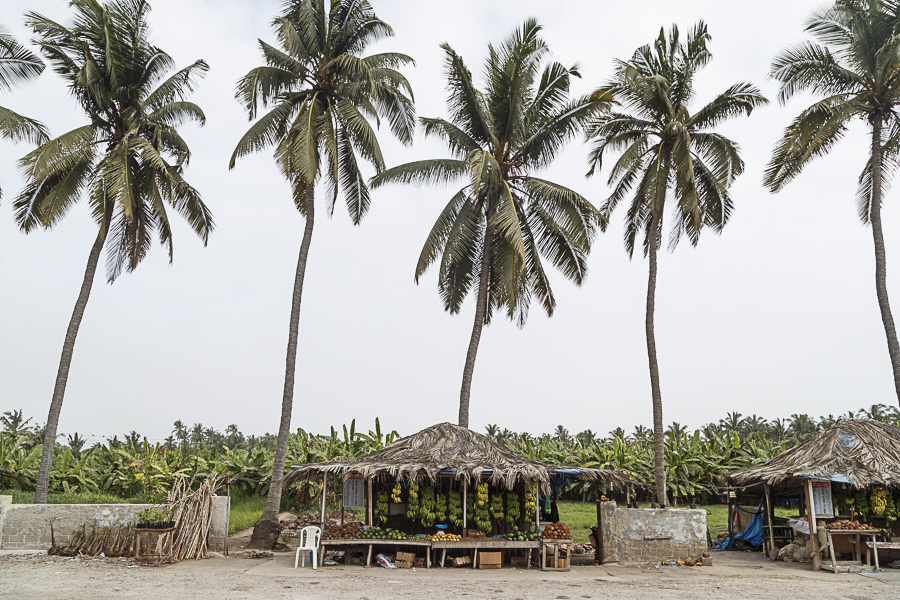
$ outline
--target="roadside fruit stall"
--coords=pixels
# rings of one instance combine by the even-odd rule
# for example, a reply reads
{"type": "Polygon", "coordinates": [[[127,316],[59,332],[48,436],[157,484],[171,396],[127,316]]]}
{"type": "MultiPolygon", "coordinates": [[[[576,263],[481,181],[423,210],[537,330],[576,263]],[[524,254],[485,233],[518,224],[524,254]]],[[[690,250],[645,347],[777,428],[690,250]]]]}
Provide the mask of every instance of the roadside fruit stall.
{"type": "Polygon", "coordinates": [[[323,506],[329,478],[344,483],[344,505],[364,509],[365,521],[325,530],[321,542],[320,561],[329,550],[363,554],[365,566],[383,562],[384,550],[402,557],[402,563],[429,567],[434,563],[487,569],[512,564],[530,568],[535,559],[546,569],[567,569],[566,553],[572,542],[567,526],[553,524],[541,530],[538,519],[540,498],[550,492],[551,481],[558,476],[599,479],[614,487],[626,481],[622,473],[603,470],[554,466],[528,459],[488,437],[446,422],[428,428],[364,457],[350,461],[335,461],[297,466],[285,479],[285,487],[302,477],[323,475],[323,506]]]}
{"type": "Polygon", "coordinates": [[[879,551],[884,559],[900,558],[900,429],[884,422],[865,419],[839,419],[835,424],[801,444],[775,457],[763,465],[728,473],[728,479],[739,485],[752,486],[763,485],[768,517],[767,534],[774,546],[772,495],[800,498],[800,516],[791,520],[792,527],[801,534],[808,535],[814,571],[821,568],[837,572],[865,571],[880,568],[879,551]],[[862,558],[863,548],[867,554],[865,564],[862,558]]]}

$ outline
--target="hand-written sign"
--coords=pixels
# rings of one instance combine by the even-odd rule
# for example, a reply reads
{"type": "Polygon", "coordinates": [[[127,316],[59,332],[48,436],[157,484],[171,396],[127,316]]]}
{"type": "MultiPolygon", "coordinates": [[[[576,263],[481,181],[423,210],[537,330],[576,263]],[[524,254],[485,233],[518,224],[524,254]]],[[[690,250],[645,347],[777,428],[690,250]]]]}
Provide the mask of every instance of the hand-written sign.
{"type": "Polygon", "coordinates": [[[834,515],[834,510],[832,500],[832,493],[831,482],[827,481],[811,481],[812,493],[812,498],[814,510],[816,516],[826,516],[830,517],[834,515]]]}
{"type": "Polygon", "coordinates": [[[348,507],[361,508],[365,506],[365,480],[361,477],[349,477],[344,481],[343,490],[343,506],[348,507]]]}

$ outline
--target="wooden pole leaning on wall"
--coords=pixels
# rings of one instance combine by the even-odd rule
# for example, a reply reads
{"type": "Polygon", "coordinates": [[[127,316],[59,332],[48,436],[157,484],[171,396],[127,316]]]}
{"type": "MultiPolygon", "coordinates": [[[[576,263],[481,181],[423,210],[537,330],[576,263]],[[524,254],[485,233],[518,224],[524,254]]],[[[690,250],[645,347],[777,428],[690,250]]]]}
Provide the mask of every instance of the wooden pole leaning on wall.
{"type": "Polygon", "coordinates": [[[764,485],[766,512],[768,526],[769,540],[770,543],[769,548],[770,551],[775,548],[773,520],[774,520],[774,513],[771,489],[770,485],[766,482],[764,485]]]}
{"type": "Polygon", "coordinates": [[[812,553],[812,563],[814,571],[821,570],[821,557],[818,551],[819,549],[818,539],[815,515],[812,493],[812,480],[805,480],[803,487],[805,494],[809,525],[810,538],[812,553]]]}

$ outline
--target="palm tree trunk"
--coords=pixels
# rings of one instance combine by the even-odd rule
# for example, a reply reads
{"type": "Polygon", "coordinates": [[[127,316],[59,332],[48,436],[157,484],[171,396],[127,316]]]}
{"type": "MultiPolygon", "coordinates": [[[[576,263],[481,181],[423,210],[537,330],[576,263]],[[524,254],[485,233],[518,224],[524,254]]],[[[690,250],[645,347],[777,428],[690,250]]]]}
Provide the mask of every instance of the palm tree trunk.
{"type": "Polygon", "coordinates": [[[276,444],[272,476],[263,513],[255,525],[248,547],[260,549],[273,549],[281,530],[278,516],[280,507],[286,454],[291,422],[300,310],[305,272],[314,224],[314,185],[308,184],[306,188],[306,223],[296,271],[291,310],[281,417],[276,444]]]}
{"type": "Polygon", "coordinates": [[[890,307],[886,282],[886,256],[881,219],[882,181],[881,173],[882,165],[882,149],[881,145],[882,129],[882,123],[880,119],[876,118],[873,124],[872,139],[872,194],[870,212],[870,219],[874,239],[876,272],[876,291],[882,319],[886,335],[893,373],[895,393],[900,404],[900,347],[890,307]]]}
{"type": "Polygon", "coordinates": [[[36,484],[34,500],[34,504],[46,504],[51,470],[59,419],[75,344],[77,336],[90,294],[100,256],[108,229],[111,211],[107,210],[97,236],[91,250],[80,292],[67,330],[44,434],[41,460],[36,484]]]}
{"type": "MultiPolygon", "coordinates": [[[[470,393],[475,361],[482,330],[485,320],[490,280],[490,258],[492,241],[489,228],[486,224],[476,309],[475,318],[464,369],[460,397],[458,424],[462,427],[469,427],[469,419],[470,393]]],[[[487,213],[490,214],[490,206],[487,213]]]]}
{"type": "Polygon", "coordinates": [[[652,216],[648,234],[649,272],[645,323],[652,396],[654,431],[654,476],[656,484],[657,501],[663,507],[668,506],[666,487],[665,456],[664,434],[661,395],[655,338],[654,325],[655,296],[657,275],[658,218],[655,212],[652,216]]]}

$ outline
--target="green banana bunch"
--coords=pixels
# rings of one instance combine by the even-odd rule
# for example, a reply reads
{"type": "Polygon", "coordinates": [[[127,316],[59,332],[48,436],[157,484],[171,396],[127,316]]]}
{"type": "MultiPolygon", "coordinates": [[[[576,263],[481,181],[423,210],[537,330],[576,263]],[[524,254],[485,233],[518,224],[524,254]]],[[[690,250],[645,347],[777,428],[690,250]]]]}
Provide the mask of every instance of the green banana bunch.
{"type": "Polygon", "coordinates": [[[440,493],[437,496],[435,512],[436,518],[438,521],[443,522],[447,519],[448,506],[448,502],[447,498],[444,494],[440,493]]]}
{"type": "Polygon", "coordinates": [[[388,496],[387,492],[382,490],[378,492],[375,507],[375,514],[378,515],[380,523],[385,523],[387,519],[388,503],[388,496]]]}
{"type": "Polygon", "coordinates": [[[503,498],[501,494],[494,494],[492,497],[490,512],[494,519],[498,520],[502,520],[504,518],[503,503],[503,498]]]}
{"type": "Polygon", "coordinates": [[[853,508],[863,519],[867,519],[871,511],[865,491],[861,490],[855,495],[853,508]]]}
{"type": "Polygon", "coordinates": [[[450,491],[448,496],[449,518],[456,528],[462,526],[462,504],[461,493],[454,491],[450,491]]]}
{"type": "Polygon", "coordinates": [[[411,482],[408,497],[408,503],[407,516],[414,519],[418,517],[420,508],[419,497],[419,485],[415,482],[411,482]]]}
{"type": "Polygon", "coordinates": [[[887,508],[887,501],[888,497],[886,491],[882,488],[878,488],[872,492],[869,498],[869,505],[873,514],[879,516],[884,515],[887,508]]]}
{"type": "Polygon", "coordinates": [[[514,492],[507,492],[506,497],[506,515],[505,519],[507,523],[512,524],[517,522],[521,515],[520,504],[518,495],[514,492]]]}

